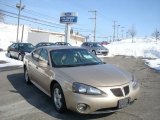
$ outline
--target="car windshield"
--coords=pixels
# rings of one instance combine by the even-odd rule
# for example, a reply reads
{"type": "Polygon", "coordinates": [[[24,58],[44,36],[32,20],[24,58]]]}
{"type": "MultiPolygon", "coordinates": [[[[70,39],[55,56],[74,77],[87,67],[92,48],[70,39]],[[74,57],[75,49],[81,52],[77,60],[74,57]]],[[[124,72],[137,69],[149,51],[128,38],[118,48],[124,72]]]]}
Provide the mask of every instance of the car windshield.
{"type": "Polygon", "coordinates": [[[68,46],[72,46],[68,43],[62,42],[57,42],[56,45],[61,45],[68,46]]]}
{"type": "Polygon", "coordinates": [[[94,65],[103,64],[103,62],[98,58],[94,55],[88,51],[84,49],[60,49],[58,50],[54,50],[50,52],[52,64],[53,64],[53,67],[72,67],[81,66],[94,65]]]}
{"type": "Polygon", "coordinates": [[[56,44],[52,43],[38,43],[40,44],[36,45],[36,47],[47,46],[51,46],[56,44]]]}
{"type": "Polygon", "coordinates": [[[100,47],[103,46],[99,43],[94,43],[93,46],[96,47],[100,47]]]}
{"type": "Polygon", "coordinates": [[[32,51],[35,47],[31,44],[19,44],[20,50],[28,51],[32,51]]]}

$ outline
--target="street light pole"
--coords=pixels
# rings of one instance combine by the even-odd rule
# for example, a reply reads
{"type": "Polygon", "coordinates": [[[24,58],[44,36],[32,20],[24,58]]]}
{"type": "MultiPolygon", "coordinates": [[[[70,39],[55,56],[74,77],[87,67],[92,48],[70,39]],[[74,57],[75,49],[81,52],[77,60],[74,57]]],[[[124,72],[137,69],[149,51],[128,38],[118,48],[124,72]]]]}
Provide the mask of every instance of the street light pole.
{"type": "Polygon", "coordinates": [[[23,10],[25,6],[22,6],[21,4],[21,0],[20,1],[17,5],[16,3],[16,7],[18,8],[18,20],[17,31],[17,35],[16,42],[19,42],[18,38],[19,36],[19,28],[20,16],[21,10],[23,10]]]}
{"type": "Polygon", "coordinates": [[[94,13],[94,18],[88,18],[90,19],[94,19],[95,20],[94,25],[94,43],[96,40],[96,25],[97,15],[97,11],[96,10],[94,11],[87,11],[90,12],[94,13]]]}

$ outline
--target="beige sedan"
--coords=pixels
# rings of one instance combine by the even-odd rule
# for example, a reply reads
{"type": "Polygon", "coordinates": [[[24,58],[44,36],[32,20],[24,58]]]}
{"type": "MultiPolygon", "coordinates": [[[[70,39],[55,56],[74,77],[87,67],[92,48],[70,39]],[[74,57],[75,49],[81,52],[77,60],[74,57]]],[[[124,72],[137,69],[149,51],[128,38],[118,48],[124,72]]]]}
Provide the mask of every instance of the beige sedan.
{"type": "Polygon", "coordinates": [[[67,47],[63,46],[59,47],[42,47],[36,49],[28,55],[25,56],[24,61],[24,70],[25,80],[27,84],[32,83],[45,93],[52,98],[55,109],[59,112],[63,112],[68,109],[82,114],[96,113],[103,112],[108,112],[105,110],[112,110],[113,108],[117,110],[127,106],[136,99],[139,92],[140,86],[134,75],[131,74],[120,69],[113,65],[104,63],[98,58],[87,50],[82,48],[76,47],[67,47]]]}

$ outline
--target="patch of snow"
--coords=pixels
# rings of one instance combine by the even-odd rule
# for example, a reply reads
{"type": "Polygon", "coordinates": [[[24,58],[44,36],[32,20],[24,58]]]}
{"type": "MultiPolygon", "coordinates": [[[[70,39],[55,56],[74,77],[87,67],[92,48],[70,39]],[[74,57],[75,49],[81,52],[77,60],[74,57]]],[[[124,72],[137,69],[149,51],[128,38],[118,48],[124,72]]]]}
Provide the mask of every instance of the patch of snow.
{"type": "MultiPolygon", "coordinates": [[[[17,30],[17,25],[15,25],[5,24],[0,22],[0,48],[4,49],[2,50],[7,50],[8,46],[12,44],[14,42],[16,42],[17,30]]],[[[27,42],[28,37],[29,27],[25,26],[24,26],[23,41],[23,42],[27,42]]],[[[20,42],[22,35],[22,26],[20,26],[19,29],[19,35],[18,39],[20,42]]]]}
{"type": "Polygon", "coordinates": [[[158,70],[160,70],[160,64],[159,66],[160,62],[159,60],[160,58],[160,41],[155,41],[155,39],[150,38],[148,39],[135,39],[133,43],[132,44],[132,39],[128,39],[120,41],[112,42],[112,43],[105,46],[105,47],[109,49],[109,53],[108,57],[112,57],[117,55],[132,56],[138,58],[136,57],[145,58],[152,58],[156,60],[150,60],[146,61],[147,65],[152,68],[158,70]]]}
{"type": "Polygon", "coordinates": [[[0,68],[4,67],[13,66],[22,66],[23,64],[23,62],[15,59],[9,58],[7,57],[7,53],[5,52],[0,52],[0,61],[3,60],[1,61],[6,61],[6,63],[0,64],[0,68]]]}
{"type": "Polygon", "coordinates": [[[149,66],[150,68],[160,71],[160,59],[155,59],[157,60],[145,60],[145,64],[149,66]]]}

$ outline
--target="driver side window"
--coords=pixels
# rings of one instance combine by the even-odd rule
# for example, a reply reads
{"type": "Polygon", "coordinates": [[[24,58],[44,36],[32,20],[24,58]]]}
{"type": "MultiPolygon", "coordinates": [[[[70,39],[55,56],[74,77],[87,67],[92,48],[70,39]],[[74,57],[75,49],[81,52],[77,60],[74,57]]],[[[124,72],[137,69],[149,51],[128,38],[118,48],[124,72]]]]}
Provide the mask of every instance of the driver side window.
{"type": "Polygon", "coordinates": [[[44,62],[48,63],[48,53],[46,49],[42,49],[41,54],[40,52],[39,60],[42,61],[46,61],[44,62]]]}
{"type": "Polygon", "coordinates": [[[32,54],[32,58],[36,61],[38,61],[40,52],[42,49],[39,49],[35,50],[32,54]]]}

